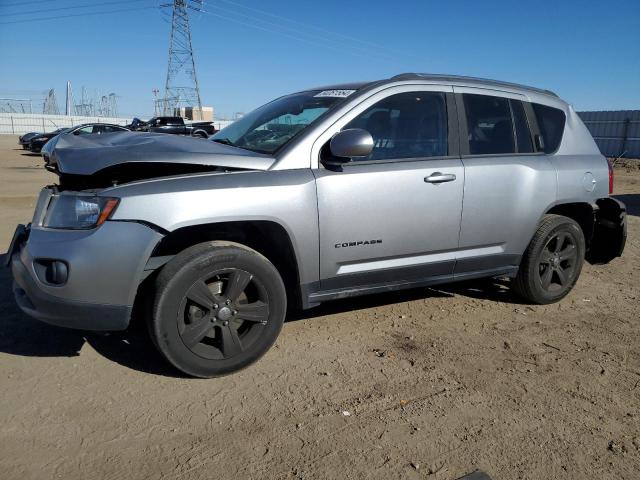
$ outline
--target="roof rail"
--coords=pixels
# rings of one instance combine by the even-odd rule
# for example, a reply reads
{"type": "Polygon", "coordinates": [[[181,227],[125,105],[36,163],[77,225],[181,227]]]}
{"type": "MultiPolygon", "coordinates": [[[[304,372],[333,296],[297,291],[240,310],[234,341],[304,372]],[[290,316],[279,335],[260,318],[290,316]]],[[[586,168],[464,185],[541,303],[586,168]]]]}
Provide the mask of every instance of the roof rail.
{"type": "Polygon", "coordinates": [[[512,88],[526,90],[537,93],[541,93],[558,97],[558,95],[552,91],[514,83],[500,81],[475,77],[439,74],[417,73],[402,73],[389,78],[394,81],[411,80],[431,80],[453,82],[461,82],[476,83],[481,85],[512,88]]]}

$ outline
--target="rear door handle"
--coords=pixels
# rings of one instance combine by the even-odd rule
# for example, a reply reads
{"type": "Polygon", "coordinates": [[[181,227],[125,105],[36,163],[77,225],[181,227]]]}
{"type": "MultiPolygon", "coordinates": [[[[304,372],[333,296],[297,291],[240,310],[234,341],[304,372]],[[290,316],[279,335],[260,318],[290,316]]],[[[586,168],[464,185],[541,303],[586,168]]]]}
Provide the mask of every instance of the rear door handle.
{"type": "Polygon", "coordinates": [[[424,181],[428,183],[441,183],[448,182],[456,180],[456,174],[448,174],[439,172],[435,172],[430,175],[424,178],[424,181]]]}

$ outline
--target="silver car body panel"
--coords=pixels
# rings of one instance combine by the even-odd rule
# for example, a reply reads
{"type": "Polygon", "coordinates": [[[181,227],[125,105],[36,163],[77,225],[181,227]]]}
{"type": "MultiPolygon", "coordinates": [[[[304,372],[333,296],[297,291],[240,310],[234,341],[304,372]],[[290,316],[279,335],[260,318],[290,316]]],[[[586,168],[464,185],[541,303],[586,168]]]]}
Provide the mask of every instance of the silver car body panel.
{"type": "Polygon", "coordinates": [[[141,219],[169,231],[189,226],[213,223],[237,221],[272,221],[283,227],[289,236],[296,256],[301,282],[307,283],[318,279],[318,247],[316,189],[313,175],[309,169],[303,170],[261,172],[257,171],[226,173],[209,173],[136,182],[104,190],[101,194],[120,197],[121,201],[112,220],[136,220],[141,219]]]}

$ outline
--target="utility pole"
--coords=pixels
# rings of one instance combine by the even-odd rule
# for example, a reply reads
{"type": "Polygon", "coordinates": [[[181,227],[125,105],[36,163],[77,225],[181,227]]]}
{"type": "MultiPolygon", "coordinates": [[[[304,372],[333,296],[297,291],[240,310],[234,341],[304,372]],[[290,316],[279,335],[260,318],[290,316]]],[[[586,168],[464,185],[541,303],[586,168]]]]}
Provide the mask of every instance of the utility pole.
{"type": "Polygon", "coordinates": [[[154,116],[157,117],[158,115],[158,97],[159,89],[155,88],[152,91],[152,92],[154,96],[154,116]]]}
{"type": "Polygon", "coordinates": [[[71,85],[70,81],[67,82],[66,99],[66,104],[65,115],[67,116],[71,116],[72,114],[72,94],[71,85]]]}
{"type": "Polygon", "coordinates": [[[202,107],[196,73],[195,61],[193,55],[188,10],[202,11],[203,0],[174,0],[172,4],[165,4],[161,7],[172,7],[172,25],[169,48],[168,65],[162,114],[167,115],[175,115],[178,108],[183,107],[191,107],[198,111],[198,115],[202,116],[202,107]]]}

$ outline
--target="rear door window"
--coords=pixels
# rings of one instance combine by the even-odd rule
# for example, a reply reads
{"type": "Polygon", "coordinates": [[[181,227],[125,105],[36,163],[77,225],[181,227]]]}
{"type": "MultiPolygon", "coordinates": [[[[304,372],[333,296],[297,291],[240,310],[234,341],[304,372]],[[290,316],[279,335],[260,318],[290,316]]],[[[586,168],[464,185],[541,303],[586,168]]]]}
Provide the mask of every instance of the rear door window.
{"type": "Polygon", "coordinates": [[[474,94],[463,94],[463,98],[466,114],[469,145],[469,154],[474,155],[503,154],[516,153],[514,134],[514,127],[508,98],[474,94]]]}
{"type": "Polygon", "coordinates": [[[543,149],[545,153],[554,153],[559,147],[563,134],[566,117],[564,112],[560,109],[539,104],[533,103],[532,105],[542,137],[544,141],[544,147],[543,149]]]}

